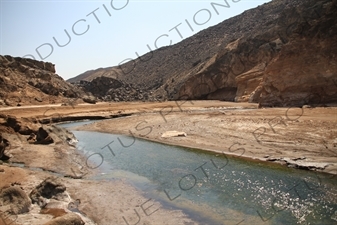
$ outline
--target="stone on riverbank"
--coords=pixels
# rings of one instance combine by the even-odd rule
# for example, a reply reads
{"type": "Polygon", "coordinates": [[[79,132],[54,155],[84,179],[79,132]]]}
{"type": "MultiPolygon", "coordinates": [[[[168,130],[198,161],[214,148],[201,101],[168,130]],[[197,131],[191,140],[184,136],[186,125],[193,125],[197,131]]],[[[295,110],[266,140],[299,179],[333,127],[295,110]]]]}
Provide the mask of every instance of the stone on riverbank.
{"type": "Polygon", "coordinates": [[[167,138],[168,137],[185,137],[188,135],[184,132],[178,131],[165,131],[167,132],[163,133],[161,137],[167,138]]]}
{"type": "Polygon", "coordinates": [[[46,179],[41,183],[34,189],[32,191],[29,195],[32,200],[33,203],[37,203],[41,202],[43,198],[52,199],[50,198],[58,199],[61,197],[60,194],[64,193],[65,189],[66,191],[66,187],[57,180],[57,178],[48,177],[47,179],[46,179]]]}
{"type": "Polygon", "coordinates": [[[0,206],[1,204],[0,210],[3,206],[7,210],[2,210],[0,211],[5,211],[11,214],[15,215],[24,213],[29,212],[29,208],[31,204],[31,201],[25,192],[18,186],[12,186],[5,188],[1,191],[0,196],[0,206]]]}
{"type": "Polygon", "coordinates": [[[48,222],[43,225],[83,225],[85,224],[81,218],[77,215],[73,213],[69,213],[62,216],[55,218],[48,222]]]}

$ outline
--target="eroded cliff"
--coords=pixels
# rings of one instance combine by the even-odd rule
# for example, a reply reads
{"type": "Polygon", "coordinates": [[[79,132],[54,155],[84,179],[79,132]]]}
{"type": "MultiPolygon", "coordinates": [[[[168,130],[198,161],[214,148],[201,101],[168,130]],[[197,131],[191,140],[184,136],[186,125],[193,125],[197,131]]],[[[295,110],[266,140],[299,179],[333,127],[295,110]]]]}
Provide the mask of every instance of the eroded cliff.
{"type": "Polygon", "coordinates": [[[61,77],[55,73],[55,68],[54,64],[35,60],[17,57],[7,56],[0,56],[0,105],[14,106],[28,104],[39,104],[58,103],[70,98],[79,98],[86,94],[82,90],[68,83],[61,77]]]}
{"type": "Polygon", "coordinates": [[[262,106],[294,106],[306,104],[319,104],[336,103],[337,97],[337,61],[336,57],[337,51],[337,5],[336,0],[309,0],[305,1],[283,0],[273,0],[273,1],[246,12],[200,32],[172,46],[164,47],[146,54],[134,60],[119,66],[90,71],[70,80],[74,82],[82,79],[90,81],[99,76],[107,76],[135,86],[135,87],[148,93],[153,92],[154,100],[199,99],[213,99],[231,101],[241,101],[258,102],[262,106]]]}

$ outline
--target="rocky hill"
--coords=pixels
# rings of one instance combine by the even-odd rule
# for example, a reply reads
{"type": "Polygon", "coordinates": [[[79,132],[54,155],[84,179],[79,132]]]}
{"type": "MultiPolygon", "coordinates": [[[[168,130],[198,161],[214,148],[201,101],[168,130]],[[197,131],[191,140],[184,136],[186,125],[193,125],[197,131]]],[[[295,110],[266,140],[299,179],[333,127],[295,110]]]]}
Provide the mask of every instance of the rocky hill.
{"type": "Polygon", "coordinates": [[[79,88],[70,84],[63,80],[63,78],[55,74],[55,66],[51,63],[16,57],[5,55],[7,56],[0,56],[0,105],[14,106],[21,105],[44,104],[66,102],[66,99],[81,99],[86,96],[85,92],[79,88]]]}
{"type": "MultiPolygon", "coordinates": [[[[333,103],[337,103],[337,24],[337,5],[336,0],[275,0],[271,2],[244,12],[217,25],[204,30],[172,46],[164,47],[148,53],[134,60],[118,66],[89,71],[69,80],[70,82],[89,81],[102,76],[116,79],[126,84],[132,84],[134,88],[152,94],[154,100],[172,100],[185,98],[192,99],[216,99],[230,101],[243,101],[258,102],[263,106],[278,106],[333,103]]],[[[99,93],[103,98],[106,93],[99,93]]]]}
{"type": "Polygon", "coordinates": [[[137,88],[133,85],[110,77],[103,76],[99,76],[90,81],[82,80],[76,83],[76,86],[80,87],[85,91],[90,93],[104,101],[117,101],[115,102],[124,101],[156,101],[157,99],[153,96],[153,92],[148,92],[139,88],[137,88]]]}

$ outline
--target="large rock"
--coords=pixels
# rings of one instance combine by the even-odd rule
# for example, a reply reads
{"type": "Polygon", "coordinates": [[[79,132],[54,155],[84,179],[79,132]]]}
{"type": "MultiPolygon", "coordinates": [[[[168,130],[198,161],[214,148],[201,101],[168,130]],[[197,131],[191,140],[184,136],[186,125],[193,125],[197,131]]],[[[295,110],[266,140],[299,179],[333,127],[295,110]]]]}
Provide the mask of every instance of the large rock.
{"type": "MultiPolygon", "coordinates": [[[[53,143],[62,143],[60,142],[66,143],[75,142],[76,140],[75,136],[65,128],[58,127],[54,125],[44,125],[40,123],[46,123],[50,122],[50,119],[44,119],[38,120],[33,118],[27,119],[29,118],[17,118],[13,116],[7,116],[0,113],[0,118],[7,122],[0,124],[6,129],[10,129],[14,133],[16,132],[23,135],[27,135],[27,141],[32,144],[43,144],[47,145],[53,143]]],[[[0,147],[1,150],[4,147],[0,147]]],[[[4,142],[7,143],[6,139],[4,142]]]]}
{"type": "Polygon", "coordinates": [[[14,131],[19,133],[23,135],[29,135],[32,133],[37,133],[40,126],[39,125],[37,122],[38,121],[32,121],[26,118],[17,118],[14,116],[7,116],[1,115],[0,117],[4,117],[6,120],[6,124],[3,124],[9,127],[13,128],[14,131]]]}
{"type": "Polygon", "coordinates": [[[0,194],[0,200],[1,206],[6,207],[7,205],[8,209],[7,212],[13,214],[20,214],[24,213],[29,212],[29,208],[31,204],[31,201],[25,192],[18,186],[12,186],[2,190],[0,194]]]}
{"type": "Polygon", "coordinates": [[[54,141],[49,134],[44,128],[45,127],[40,127],[37,132],[36,135],[36,142],[35,140],[34,144],[44,144],[48,145],[49,144],[54,143],[54,141]]]}
{"type": "Polygon", "coordinates": [[[62,216],[55,218],[48,222],[43,225],[83,225],[85,224],[81,218],[81,217],[73,213],[69,213],[62,216]]]}
{"type": "Polygon", "coordinates": [[[65,192],[66,188],[63,184],[59,182],[57,178],[49,177],[48,177],[41,183],[35,188],[33,189],[29,195],[33,203],[37,203],[39,204],[44,201],[42,200],[44,199],[48,199],[55,198],[53,199],[64,198],[61,194],[65,192]]]}
{"type": "Polygon", "coordinates": [[[9,145],[9,141],[3,138],[1,134],[0,135],[0,160],[6,160],[10,158],[6,155],[5,154],[6,147],[10,146],[9,145]]]}
{"type": "Polygon", "coordinates": [[[96,98],[93,96],[86,96],[81,99],[84,101],[84,102],[92,104],[96,104],[97,102],[96,98]]]}
{"type": "Polygon", "coordinates": [[[77,140],[74,134],[67,130],[67,129],[53,125],[43,125],[42,128],[48,133],[48,137],[56,143],[64,142],[65,143],[72,144],[77,142],[77,140]]]}
{"type": "MultiPolygon", "coordinates": [[[[0,118],[3,118],[7,121],[4,125],[11,128],[16,132],[23,135],[30,135],[30,137],[26,140],[30,143],[35,144],[49,144],[54,143],[54,139],[50,136],[53,136],[52,134],[53,130],[48,129],[48,126],[42,126],[36,119],[20,118],[21,119],[14,117],[16,116],[10,116],[0,115],[0,118]]],[[[53,137],[58,137],[54,135],[55,136],[53,137]]]]}
{"type": "Polygon", "coordinates": [[[160,136],[164,138],[173,137],[185,137],[188,135],[184,132],[178,131],[167,131],[160,136]]]}

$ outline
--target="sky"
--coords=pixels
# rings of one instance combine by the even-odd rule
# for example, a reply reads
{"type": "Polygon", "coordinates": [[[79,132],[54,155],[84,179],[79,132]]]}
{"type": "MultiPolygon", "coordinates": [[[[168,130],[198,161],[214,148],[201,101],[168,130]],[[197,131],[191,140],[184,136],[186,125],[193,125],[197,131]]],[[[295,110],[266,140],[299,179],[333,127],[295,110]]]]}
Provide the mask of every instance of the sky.
{"type": "Polygon", "coordinates": [[[177,43],[195,34],[200,31],[257,6],[271,1],[269,0],[185,0],[181,1],[175,0],[168,1],[150,0],[108,0],[104,1],[74,0],[33,0],[0,0],[0,55],[10,55],[16,57],[24,57],[52,63],[56,65],[56,73],[65,79],[74,77],[88,70],[113,66],[136,58],[152,50],[177,43]]]}

